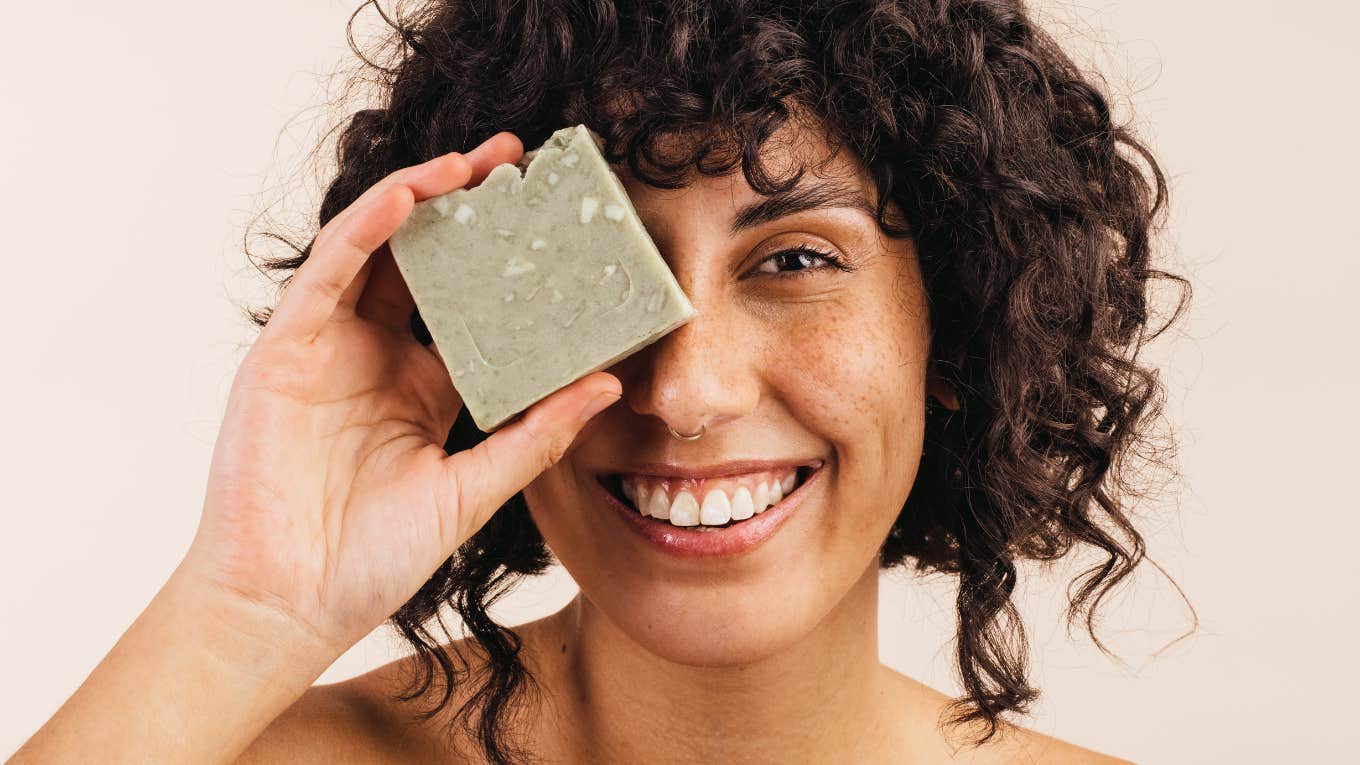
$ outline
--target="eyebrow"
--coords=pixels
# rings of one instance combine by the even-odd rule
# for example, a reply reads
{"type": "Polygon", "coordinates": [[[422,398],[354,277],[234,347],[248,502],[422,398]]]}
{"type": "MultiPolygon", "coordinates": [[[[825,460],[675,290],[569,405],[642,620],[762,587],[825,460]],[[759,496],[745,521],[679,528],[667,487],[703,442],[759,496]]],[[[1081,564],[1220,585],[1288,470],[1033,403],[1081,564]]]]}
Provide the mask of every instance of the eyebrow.
{"type": "Polygon", "coordinates": [[[784,193],[770,196],[741,208],[730,223],[730,233],[734,236],[754,227],[802,212],[819,209],[846,208],[861,210],[872,216],[876,215],[876,208],[859,189],[850,187],[835,181],[825,181],[808,184],[802,184],[784,193]]]}

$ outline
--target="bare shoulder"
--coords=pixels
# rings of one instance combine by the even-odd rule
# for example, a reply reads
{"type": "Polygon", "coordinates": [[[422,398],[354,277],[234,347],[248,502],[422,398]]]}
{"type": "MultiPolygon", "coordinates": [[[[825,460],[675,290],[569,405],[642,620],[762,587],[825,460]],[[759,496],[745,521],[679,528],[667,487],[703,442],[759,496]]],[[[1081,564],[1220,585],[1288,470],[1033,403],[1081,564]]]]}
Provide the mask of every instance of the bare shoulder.
{"type": "Polygon", "coordinates": [[[955,765],[1135,765],[1132,761],[1105,754],[1011,723],[1004,723],[993,739],[976,748],[941,730],[936,724],[952,699],[943,693],[889,669],[906,701],[904,709],[909,710],[909,719],[922,726],[914,731],[917,750],[927,753],[926,762],[955,765]]]}
{"type": "Polygon", "coordinates": [[[1017,726],[1012,726],[1016,732],[1017,748],[1026,761],[1037,763],[1052,763],[1056,765],[1137,765],[1131,761],[1094,751],[1032,730],[1017,726]]]}
{"type": "Polygon", "coordinates": [[[271,724],[237,761],[238,765],[258,765],[266,763],[315,763],[329,765],[372,764],[379,765],[447,760],[448,750],[437,751],[436,728],[414,715],[414,708],[398,702],[395,697],[405,679],[403,673],[409,660],[398,660],[346,681],[314,686],[271,724]]]}
{"type": "MultiPolygon", "coordinates": [[[[423,719],[419,713],[428,699],[408,703],[400,700],[415,672],[416,658],[407,656],[340,683],[313,686],[266,730],[238,760],[238,765],[255,765],[265,763],[317,763],[323,765],[431,763],[481,763],[486,760],[480,747],[467,739],[457,726],[450,726],[450,720],[476,690],[475,685],[457,681],[447,704],[431,719],[423,719]]],[[[481,676],[486,660],[474,641],[465,637],[441,646],[461,669],[469,670],[472,677],[481,676]]],[[[538,645],[551,618],[512,627],[524,642],[523,660],[538,674],[543,668],[538,645]]]]}

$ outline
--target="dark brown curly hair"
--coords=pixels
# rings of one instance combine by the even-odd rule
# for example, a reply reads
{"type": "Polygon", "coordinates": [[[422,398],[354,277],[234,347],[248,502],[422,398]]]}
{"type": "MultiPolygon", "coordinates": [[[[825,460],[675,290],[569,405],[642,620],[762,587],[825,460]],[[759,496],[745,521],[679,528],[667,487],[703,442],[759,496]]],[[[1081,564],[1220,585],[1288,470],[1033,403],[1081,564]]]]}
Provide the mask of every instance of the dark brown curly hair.
{"type": "MultiPolygon", "coordinates": [[[[867,163],[878,186],[878,224],[887,235],[914,238],[931,307],[934,368],[960,394],[958,411],[927,401],[926,443],[915,485],[880,551],[881,565],[957,574],[957,666],[965,695],[952,701],[948,724],[983,723],[979,746],[995,734],[1003,712],[1026,710],[1039,693],[1027,683],[1028,647],[1013,596],[1019,559],[1056,560],[1080,543],[1102,554],[1103,562],[1082,572],[1069,589],[1068,627],[1083,614],[1095,645],[1094,612],[1104,596],[1144,559],[1144,541],[1125,513],[1127,499],[1139,496],[1127,459],[1138,454],[1162,463],[1171,449],[1155,450],[1150,428],[1165,398],[1156,371],[1136,362],[1140,349],[1178,319],[1191,294],[1187,280],[1150,266],[1150,238],[1166,216],[1167,180],[1146,145],[1112,118],[1110,100],[1029,17],[1022,3],[1002,0],[827,0],[823,2],[656,0],[473,0],[423,3],[389,12],[369,0],[349,19],[348,38],[382,103],[347,116],[337,142],[338,171],[326,189],[316,224],[322,226],[386,174],[510,130],[533,148],[559,127],[583,122],[604,136],[606,156],[656,188],[680,188],[691,169],[712,177],[740,168],[753,190],[766,195],[794,186],[802,172],[778,182],[760,164],[761,145],[800,108],[818,117],[831,147],[848,146],[867,163]],[[1158,278],[1176,283],[1181,300],[1163,328],[1150,332],[1150,289],[1158,278]],[[372,55],[354,41],[353,19],[370,4],[391,30],[372,55]],[[694,136],[680,151],[661,151],[661,138],[694,136]],[[905,214],[905,228],[887,220],[890,201],[905,214]]],[[[437,714],[472,671],[441,648],[433,626],[451,640],[439,609],[451,604],[488,659],[480,683],[454,717],[497,764],[527,756],[507,738],[502,724],[518,694],[535,686],[519,658],[520,639],[486,612],[523,577],[543,572],[553,561],[520,493],[509,501],[390,620],[415,650],[417,671],[401,700],[430,700],[422,715],[437,714]]],[[[287,256],[257,257],[247,229],[246,253],[265,272],[291,272],[307,258],[311,244],[271,230],[262,235],[290,246],[287,256]]],[[[465,450],[486,437],[463,411],[448,436],[446,451],[465,450]]],[[[432,341],[416,313],[411,329],[423,343],[432,341]]],[[[258,326],[268,320],[268,308],[247,310],[258,326]]]]}

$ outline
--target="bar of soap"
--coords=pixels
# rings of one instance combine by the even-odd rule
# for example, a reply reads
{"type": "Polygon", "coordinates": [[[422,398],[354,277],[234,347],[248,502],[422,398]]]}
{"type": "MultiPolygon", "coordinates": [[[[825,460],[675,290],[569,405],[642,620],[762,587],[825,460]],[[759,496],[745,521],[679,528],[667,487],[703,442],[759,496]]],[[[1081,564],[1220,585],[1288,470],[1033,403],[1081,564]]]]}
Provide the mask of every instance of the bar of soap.
{"type": "Polygon", "coordinates": [[[457,389],[477,426],[488,433],[550,393],[592,372],[606,368],[689,321],[696,313],[639,219],[624,188],[603,157],[601,138],[583,124],[556,130],[540,148],[525,153],[519,164],[498,164],[477,188],[461,189],[417,203],[409,217],[388,241],[395,261],[457,389]]]}

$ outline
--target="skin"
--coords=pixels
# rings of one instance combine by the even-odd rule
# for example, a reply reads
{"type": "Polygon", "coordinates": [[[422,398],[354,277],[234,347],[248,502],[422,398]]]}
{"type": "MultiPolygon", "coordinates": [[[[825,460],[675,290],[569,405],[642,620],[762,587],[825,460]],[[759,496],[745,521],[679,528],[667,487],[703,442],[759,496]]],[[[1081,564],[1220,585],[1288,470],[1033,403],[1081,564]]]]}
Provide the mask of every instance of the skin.
{"type": "MultiPolygon", "coordinates": [[[[561,611],[516,628],[545,699],[510,728],[535,755],[562,763],[819,762],[1123,762],[1013,726],[982,749],[958,748],[935,725],[947,697],[878,663],[878,549],[916,478],[927,394],[955,407],[953,394],[930,375],[928,310],[912,243],[883,237],[868,214],[847,208],[804,212],[732,237],[726,224],[738,206],[760,199],[740,175],[695,178],[681,191],[653,190],[618,169],[638,212],[700,316],[642,351],[557,393],[471,451],[445,458],[440,444],[461,404],[435,354],[403,334],[411,300],[385,251],[370,257],[420,199],[477,182],[494,164],[518,160],[523,146],[504,132],[471,152],[408,169],[381,183],[329,225],[237,376],[217,449],[201,526],[185,562],[89,679],[12,762],[480,762],[480,751],[466,739],[447,741],[445,725],[469,689],[455,688],[454,703],[432,721],[416,720],[413,707],[392,701],[411,668],[405,659],[340,684],[308,687],[332,661],[385,619],[509,496],[523,487],[535,522],[582,592],[561,611]],[[822,458],[827,462],[799,511],[759,548],[730,560],[678,561],[649,549],[595,498],[594,476],[644,459],[702,465],[742,458],[822,458]],[[829,251],[856,267],[851,273],[814,259],[807,274],[778,273],[768,256],[801,243],[829,251]],[[708,433],[693,443],[670,439],[665,426],[688,433],[701,422],[708,433]],[[593,418],[581,409],[598,396],[608,408],[593,418]]],[[[809,176],[843,177],[869,193],[873,186],[859,161],[845,153],[831,157],[815,131],[793,130],[769,145],[774,170],[795,159],[829,159],[809,176]]],[[[476,665],[474,645],[448,645],[476,665]]]]}

